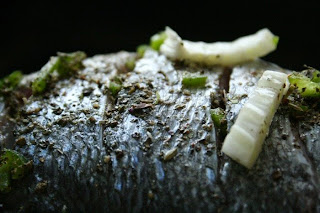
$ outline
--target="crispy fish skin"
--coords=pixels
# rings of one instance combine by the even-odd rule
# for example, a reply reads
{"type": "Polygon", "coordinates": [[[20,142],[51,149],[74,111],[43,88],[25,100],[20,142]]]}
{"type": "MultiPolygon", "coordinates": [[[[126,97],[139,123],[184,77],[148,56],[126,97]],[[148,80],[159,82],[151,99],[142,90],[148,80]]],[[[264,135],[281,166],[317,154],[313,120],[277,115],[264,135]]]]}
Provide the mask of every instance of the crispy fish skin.
{"type": "MultiPolygon", "coordinates": [[[[210,118],[210,108],[216,107],[212,98],[219,96],[224,67],[215,66],[210,68],[173,62],[153,51],[147,51],[142,59],[137,60],[134,70],[127,73],[124,68],[125,62],[134,56],[125,52],[109,55],[95,56],[84,61],[85,69],[71,79],[57,82],[54,88],[42,97],[32,97],[21,110],[22,117],[15,122],[15,138],[25,137],[26,145],[16,145],[15,149],[29,159],[33,160],[34,166],[33,172],[20,182],[16,183],[11,193],[0,197],[6,212],[51,212],[61,211],[74,212],[196,212],[268,212],[319,211],[319,183],[316,163],[318,150],[315,142],[303,149],[298,149],[305,146],[297,134],[297,129],[306,134],[307,141],[317,141],[317,125],[308,133],[289,117],[287,109],[283,107],[277,112],[258,160],[252,170],[247,170],[220,153],[222,141],[210,118]],[[208,76],[206,88],[182,88],[181,81],[183,76],[192,74],[208,76]],[[123,78],[122,88],[116,97],[112,97],[106,87],[114,75],[123,78]]],[[[240,109],[264,69],[286,71],[274,65],[260,60],[232,67],[226,106],[228,126],[232,125],[240,109]]]]}

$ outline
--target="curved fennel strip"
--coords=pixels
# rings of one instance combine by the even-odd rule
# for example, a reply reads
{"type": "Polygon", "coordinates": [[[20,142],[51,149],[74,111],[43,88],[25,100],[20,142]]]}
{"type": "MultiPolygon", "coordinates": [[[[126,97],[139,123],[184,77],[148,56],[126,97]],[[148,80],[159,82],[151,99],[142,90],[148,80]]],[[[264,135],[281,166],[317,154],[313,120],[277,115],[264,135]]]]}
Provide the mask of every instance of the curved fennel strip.
{"type": "Polygon", "coordinates": [[[272,119],[284,95],[286,94],[290,84],[286,74],[273,71],[265,71],[257,84],[257,86],[241,110],[234,124],[231,128],[230,131],[226,137],[221,151],[223,152],[234,160],[246,167],[251,168],[255,162],[261,150],[263,142],[267,136],[272,119]]]}
{"type": "Polygon", "coordinates": [[[172,59],[188,60],[191,61],[201,63],[208,65],[232,65],[251,60],[264,56],[276,49],[279,38],[271,33],[268,29],[262,29],[254,34],[242,37],[230,42],[216,42],[212,43],[198,42],[194,42],[186,40],[182,40],[178,34],[167,26],[165,32],[167,37],[160,48],[160,52],[172,59]]]}

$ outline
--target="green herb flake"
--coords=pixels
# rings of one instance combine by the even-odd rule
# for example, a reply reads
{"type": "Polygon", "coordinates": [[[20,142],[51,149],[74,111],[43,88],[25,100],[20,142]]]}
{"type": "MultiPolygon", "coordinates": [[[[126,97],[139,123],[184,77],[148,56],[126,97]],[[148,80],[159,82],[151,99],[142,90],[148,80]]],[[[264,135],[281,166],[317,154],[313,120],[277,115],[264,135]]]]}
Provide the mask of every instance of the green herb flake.
{"type": "Polygon", "coordinates": [[[123,82],[121,78],[117,76],[115,76],[112,80],[112,81],[117,83],[118,84],[122,85],[122,81],[123,82]]]}
{"type": "Polygon", "coordinates": [[[223,109],[219,107],[218,108],[212,109],[211,108],[210,114],[211,112],[211,117],[213,122],[216,127],[220,128],[221,124],[221,122],[224,118],[225,120],[225,113],[223,109]]]}
{"type": "Polygon", "coordinates": [[[49,61],[42,67],[37,77],[32,84],[32,90],[34,94],[38,94],[42,93],[46,89],[47,83],[48,82],[50,78],[50,74],[52,73],[59,67],[60,61],[58,57],[51,57],[49,61]]]}
{"type": "Polygon", "coordinates": [[[156,97],[155,104],[158,104],[162,102],[162,101],[159,91],[156,91],[156,97]]]}
{"type": "Polygon", "coordinates": [[[160,47],[164,42],[167,37],[166,33],[164,32],[160,32],[160,33],[153,35],[150,40],[150,44],[151,48],[157,51],[161,50],[160,49],[160,47]]]}
{"type": "Polygon", "coordinates": [[[296,111],[303,112],[305,112],[309,110],[309,107],[304,105],[301,105],[301,103],[290,103],[289,101],[288,105],[290,108],[296,111]]]}
{"type": "Polygon", "coordinates": [[[79,70],[83,68],[83,66],[82,61],[86,58],[86,54],[84,52],[78,51],[77,52],[69,53],[63,53],[59,52],[58,55],[58,56],[60,63],[58,69],[57,67],[57,71],[61,77],[69,76],[70,75],[75,73],[79,70]]]}
{"type": "Polygon", "coordinates": [[[47,85],[51,78],[51,74],[55,71],[59,74],[59,78],[70,76],[70,75],[75,73],[82,68],[83,68],[82,61],[86,58],[86,54],[83,52],[77,51],[79,52],[67,53],[58,53],[58,57],[51,57],[51,58],[41,69],[37,77],[32,84],[32,88],[33,94],[40,94],[44,92],[47,86],[47,85]]]}
{"type": "Polygon", "coordinates": [[[185,87],[192,87],[194,88],[205,87],[206,82],[207,80],[207,76],[195,76],[193,77],[184,77],[182,80],[182,85],[185,87]]]}
{"type": "Polygon", "coordinates": [[[20,71],[15,71],[13,72],[7,76],[1,79],[0,80],[0,89],[12,90],[16,88],[20,82],[23,76],[22,72],[20,71]]]}
{"type": "Polygon", "coordinates": [[[121,89],[122,87],[122,85],[113,81],[112,80],[109,84],[109,90],[113,96],[116,96],[121,89]]]}
{"type": "Polygon", "coordinates": [[[144,56],[145,51],[149,48],[150,48],[149,45],[142,44],[144,45],[139,45],[136,50],[138,57],[141,58],[144,56]]]}
{"type": "Polygon", "coordinates": [[[0,157],[0,192],[3,193],[9,192],[11,189],[11,184],[12,180],[18,180],[23,178],[31,169],[30,162],[28,162],[25,158],[15,151],[7,149],[5,149],[0,157]]]}
{"type": "Polygon", "coordinates": [[[273,42],[275,46],[277,46],[279,42],[279,36],[274,36],[273,38],[273,42]]]}
{"type": "Polygon", "coordinates": [[[126,68],[131,71],[134,70],[135,66],[135,59],[132,59],[128,60],[125,64],[126,68]]]}
{"type": "Polygon", "coordinates": [[[312,72],[312,77],[311,81],[316,83],[320,83],[320,71],[316,70],[314,70],[313,74],[312,72]]]}
{"type": "Polygon", "coordinates": [[[320,97],[320,83],[318,83],[311,81],[311,79],[301,73],[294,72],[288,77],[290,84],[294,85],[297,89],[299,93],[300,93],[302,97],[320,97]]]}
{"type": "Polygon", "coordinates": [[[218,129],[221,135],[226,135],[227,131],[227,125],[225,112],[222,108],[218,107],[219,108],[211,109],[210,111],[211,117],[215,127],[218,129]]]}

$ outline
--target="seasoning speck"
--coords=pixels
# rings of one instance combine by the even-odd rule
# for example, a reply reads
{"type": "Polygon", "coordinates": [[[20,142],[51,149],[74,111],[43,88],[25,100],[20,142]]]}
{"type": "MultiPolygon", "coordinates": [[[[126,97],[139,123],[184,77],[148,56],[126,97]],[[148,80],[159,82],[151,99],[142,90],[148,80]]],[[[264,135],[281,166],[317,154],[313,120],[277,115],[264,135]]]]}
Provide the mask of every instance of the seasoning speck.
{"type": "Polygon", "coordinates": [[[98,103],[93,103],[92,107],[93,105],[93,108],[98,109],[100,107],[98,103]]]}
{"type": "Polygon", "coordinates": [[[119,159],[123,157],[124,155],[124,154],[123,150],[119,149],[116,149],[115,152],[117,159],[119,159]]]}
{"type": "Polygon", "coordinates": [[[189,90],[185,89],[184,88],[183,93],[184,95],[189,96],[191,95],[191,92],[189,90]]]}
{"type": "Polygon", "coordinates": [[[26,143],[26,139],[24,137],[20,137],[16,140],[16,144],[20,146],[24,146],[26,143]]]}
{"type": "Polygon", "coordinates": [[[148,193],[148,197],[151,201],[152,200],[154,199],[154,195],[152,191],[150,189],[148,193]]]}
{"type": "Polygon", "coordinates": [[[172,159],[173,157],[177,155],[177,148],[175,147],[165,153],[163,159],[165,160],[163,161],[168,161],[172,159]]]}
{"type": "Polygon", "coordinates": [[[104,161],[107,165],[111,160],[111,156],[110,155],[106,155],[104,158],[104,161]]]}
{"type": "Polygon", "coordinates": [[[89,119],[89,120],[91,123],[95,123],[96,121],[95,117],[91,116],[89,119]]]}
{"type": "Polygon", "coordinates": [[[44,192],[46,190],[48,183],[48,181],[44,181],[40,182],[36,185],[35,190],[35,192],[40,193],[44,192]]]}
{"type": "Polygon", "coordinates": [[[136,139],[140,138],[141,136],[142,135],[138,132],[134,132],[131,136],[136,139]]]}
{"type": "Polygon", "coordinates": [[[278,169],[272,173],[272,176],[273,180],[277,180],[281,178],[282,177],[282,173],[280,169],[278,169]]]}
{"type": "Polygon", "coordinates": [[[94,89],[91,87],[87,88],[84,88],[82,92],[83,96],[88,96],[92,93],[94,89]]]}

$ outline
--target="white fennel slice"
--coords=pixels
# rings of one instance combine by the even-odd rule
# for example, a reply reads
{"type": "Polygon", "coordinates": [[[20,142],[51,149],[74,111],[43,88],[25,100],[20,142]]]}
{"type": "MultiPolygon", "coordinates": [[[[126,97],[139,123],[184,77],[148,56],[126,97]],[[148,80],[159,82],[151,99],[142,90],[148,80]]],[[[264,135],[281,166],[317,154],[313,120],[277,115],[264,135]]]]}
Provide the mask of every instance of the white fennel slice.
{"type": "Polygon", "coordinates": [[[255,89],[251,95],[250,95],[248,100],[241,109],[237,118],[226,137],[221,151],[240,164],[250,169],[254,164],[262,148],[262,145],[267,135],[274,115],[283,97],[287,92],[289,85],[287,74],[273,71],[265,71],[259,80],[255,89]]]}
{"type": "Polygon", "coordinates": [[[248,61],[264,56],[276,49],[279,37],[273,34],[266,28],[260,30],[254,34],[241,37],[231,42],[221,42],[207,43],[199,41],[200,42],[194,42],[186,40],[182,40],[178,34],[167,26],[165,32],[167,37],[159,49],[161,53],[172,59],[185,60],[210,65],[233,65],[248,61]]]}

